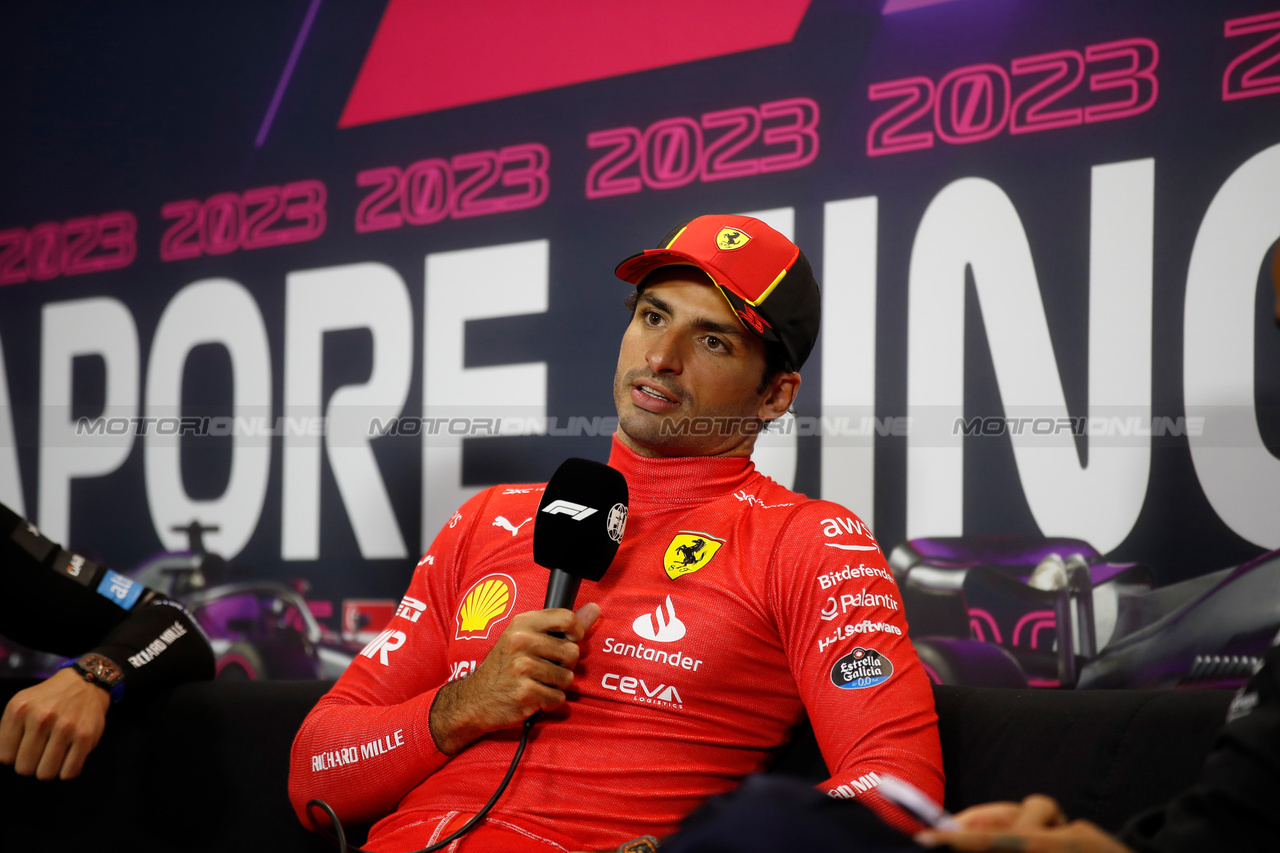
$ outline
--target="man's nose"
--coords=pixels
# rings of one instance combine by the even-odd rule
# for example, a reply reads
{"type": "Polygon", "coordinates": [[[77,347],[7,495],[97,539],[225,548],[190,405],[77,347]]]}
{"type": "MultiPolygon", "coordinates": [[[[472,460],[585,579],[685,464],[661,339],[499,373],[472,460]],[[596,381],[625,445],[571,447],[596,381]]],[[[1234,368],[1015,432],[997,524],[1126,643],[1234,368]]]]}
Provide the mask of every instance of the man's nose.
{"type": "Polygon", "coordinates": [[[646,354],[646,362],[654,373],[680,373],[682,369],[683,354],[682,349],[683,345],[678,336],[669,332],[662,335],[653,344],[646,354]]]}

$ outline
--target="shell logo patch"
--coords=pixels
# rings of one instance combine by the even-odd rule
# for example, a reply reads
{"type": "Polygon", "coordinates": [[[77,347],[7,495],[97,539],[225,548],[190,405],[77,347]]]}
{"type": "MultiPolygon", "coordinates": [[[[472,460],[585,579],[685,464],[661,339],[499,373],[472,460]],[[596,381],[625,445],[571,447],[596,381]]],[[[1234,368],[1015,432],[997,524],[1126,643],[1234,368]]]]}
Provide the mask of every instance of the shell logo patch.
{"type": "Polygon", "coordinates": [[[747,244],[751,239],[750,235],[739,229],[731,227],[724,227],[718,233],[716,237],[716,245],[722,251],[730,251],[741,248],[747,244]]]}
{"type": "Polygon", "coordinates": [[[830,675],[832,683],[837,687],[843,689],[859,689],[877,686],[890,678],[894,671],[893,665],[888,657],[874,649],[858,647],[839,659],[832,668],[830,675]]]}
{"type": "Polygon", "coordinates": [[[666,550],[663,560],[665,572],[673,580],[707,566],[725,541],[705,533],[694,531],[681,531],[673,539],[666,550]]]}
{"type": "Polygon", "coordinates": [[[457,630],[456,639],[484,639],[488,637],[493,626],[507,618],[513,609],[517,591],[515,581],[507,574],[495,573],[481,578],[468,590],[456,615],[457,630]]]}

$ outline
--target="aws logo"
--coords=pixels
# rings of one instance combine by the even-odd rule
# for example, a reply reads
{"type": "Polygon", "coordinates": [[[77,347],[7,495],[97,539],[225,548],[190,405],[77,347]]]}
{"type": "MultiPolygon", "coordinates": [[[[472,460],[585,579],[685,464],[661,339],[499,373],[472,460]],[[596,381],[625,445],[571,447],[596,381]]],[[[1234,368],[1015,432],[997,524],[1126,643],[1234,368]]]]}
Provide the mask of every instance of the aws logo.
{"type": "Polygon", "coordinates": [[[699,570],[709,564],[726,540],[717,538],[705,533],[693,531],[681,531],[673,539],[666,550],[663,560],[666,573],[673,580],[685,575],[699,570]]]}
{"type": "Polygon", "coordinates": [[[456,639],[484,639],[488,637],[493,626],[507,618],[512,611],[517,593],[515,581],[507,574],[495,573],[481,578],[468,590],[456,615],[457,630],[456,639]]]}

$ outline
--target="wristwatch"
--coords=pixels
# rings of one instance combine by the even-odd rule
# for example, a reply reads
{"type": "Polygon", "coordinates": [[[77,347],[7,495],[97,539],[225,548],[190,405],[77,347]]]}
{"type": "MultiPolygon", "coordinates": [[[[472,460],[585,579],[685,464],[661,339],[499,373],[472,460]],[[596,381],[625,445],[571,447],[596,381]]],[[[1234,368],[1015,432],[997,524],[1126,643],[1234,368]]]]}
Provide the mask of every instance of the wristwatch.
{"type": "Polygon", "coordinates": [[[124,686],[123,674],[120,667],[114,662],[101,654],[90,653],[70,662],[69,667],[81,674],[86,681],[94,683],[110,693],[112,703],[119,701],[123,694],[124,686]]]}

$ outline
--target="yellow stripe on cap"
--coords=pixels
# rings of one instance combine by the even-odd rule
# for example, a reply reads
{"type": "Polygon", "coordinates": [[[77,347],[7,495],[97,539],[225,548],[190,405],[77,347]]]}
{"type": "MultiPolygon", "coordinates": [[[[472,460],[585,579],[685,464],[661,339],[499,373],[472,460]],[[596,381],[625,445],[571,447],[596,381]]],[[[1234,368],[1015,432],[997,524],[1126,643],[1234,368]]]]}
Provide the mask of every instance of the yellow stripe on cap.
{"type": "Polygon", "coordinates": [[[702,270],[708,277],[715,288],[721,295],[730,309],[735,319],[744,330],[750,333],[755,334],[754,330],[747,326],[738,313],[738,310],[728,295],[728,288],[720,284],[712,274],[706,270],[702,270]]]}
{"type": "Polygon", "coordinates": [[[686,226],[682,227],[679,232],[674,236],[670,242],[663,247],[663,249],[670,249],[674,244],[683,234],[687,229],[688,225],[686,223],[686,226]]]}
{"type": "Polygon", "coordinates": [[[757,300],[747,302],[754,307],[758,307],[772,292],[787,274],[788,270],[784,269],[762,294],[757,300]]]}

